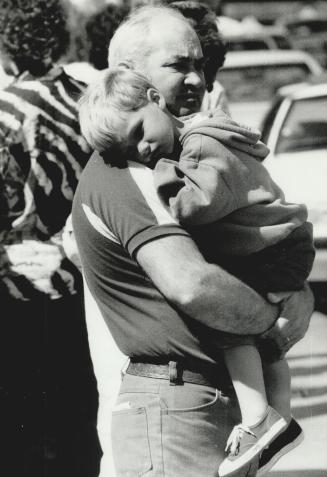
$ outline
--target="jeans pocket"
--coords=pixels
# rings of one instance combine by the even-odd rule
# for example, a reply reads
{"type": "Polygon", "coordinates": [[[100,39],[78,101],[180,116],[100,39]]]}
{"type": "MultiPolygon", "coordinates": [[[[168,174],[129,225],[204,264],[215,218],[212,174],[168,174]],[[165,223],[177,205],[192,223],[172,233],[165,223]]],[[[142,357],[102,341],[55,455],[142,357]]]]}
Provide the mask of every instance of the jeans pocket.
{"type": "MultiPolygon", "coordinates": [[[[225,456],[224,450],[230,427],[229,411],[218,390],[195,385],[193,390],[188,387],[184,390],[176,388],[170,393],[175,395],[170,398],[169,406],[162,408],[162,430],[164,467],[168,476],[186,476],[186,468],[188,477],[217,477],[218,471],[218,464],[225,456]]],[[[166,395],[165,400],[168,405],[166,395]]]]}
{"type": "Polygon", "coordinates": [[[149,441],[148,430],[148,421],[146,409],[143,407],[137,407],[128,409],[113,411],[112,418],[112,445],[116,472],[118,477],[140,477],[152,469],[152,464],[149,441]]]}
{"type": "Polygon", "coordinates": [[[164,411],[168,413],[190,412],[199,410],[213,406],[219,401],[220,393],[217,389],[201,386],[184,384],[183,386],[165,386],[160,389],[161,406],[164,411]]]}

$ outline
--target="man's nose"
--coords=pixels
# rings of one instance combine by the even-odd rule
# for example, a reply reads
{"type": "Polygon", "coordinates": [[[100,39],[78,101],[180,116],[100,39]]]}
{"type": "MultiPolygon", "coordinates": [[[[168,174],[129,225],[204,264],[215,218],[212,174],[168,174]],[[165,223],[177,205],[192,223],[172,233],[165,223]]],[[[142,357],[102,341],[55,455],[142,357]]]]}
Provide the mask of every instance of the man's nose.
{"type": "Polygon", "coordinates": [[[200,71],[202,72],[195,70],[189,72],[185,79],[185,83],[188,84],[192,85],[195,87],[199,88],[204,86],[204,76],[202,71],[200,71]]]}

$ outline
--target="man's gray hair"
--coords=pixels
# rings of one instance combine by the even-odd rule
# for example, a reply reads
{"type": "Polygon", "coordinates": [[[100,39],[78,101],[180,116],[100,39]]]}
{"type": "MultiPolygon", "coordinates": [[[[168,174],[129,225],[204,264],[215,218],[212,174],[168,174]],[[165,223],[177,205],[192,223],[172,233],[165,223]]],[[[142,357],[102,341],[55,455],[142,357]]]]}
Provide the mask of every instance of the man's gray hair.
{"type": "Polygon", "coordinates": [[[120,63],[124,63],[133,69],[141,69],[144,61],[151,51],[151,44],[149,41],[150,34],[154,25],[160,24],[160,19],[165,18],[177,19],[185,23],[190,28],[189,23],[185,20],[184,16],[177,11],[167,6],[157,5],[146,6],[141,7],[131,13],[127,19],[119,26],[110,42],[109,48],[108,63],[110,67],[117,67],[120,63]]]}

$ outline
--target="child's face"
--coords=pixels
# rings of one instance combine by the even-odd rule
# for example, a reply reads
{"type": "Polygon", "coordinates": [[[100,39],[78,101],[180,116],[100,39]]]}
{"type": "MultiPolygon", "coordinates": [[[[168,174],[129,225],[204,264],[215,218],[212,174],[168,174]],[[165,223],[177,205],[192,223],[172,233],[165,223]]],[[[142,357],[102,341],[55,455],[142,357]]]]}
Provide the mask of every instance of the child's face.
{"type": "Polygon", "coordinates": [[[127,113],[124,119],[125,134],[123,134],[124,145],[137,149],[137,160],[142,163],[147,164],[159,159],[172,153],[174,148],[174,127],[170,116],[156,103],[151,101],[137,111],[131,111],[127,113]]]}

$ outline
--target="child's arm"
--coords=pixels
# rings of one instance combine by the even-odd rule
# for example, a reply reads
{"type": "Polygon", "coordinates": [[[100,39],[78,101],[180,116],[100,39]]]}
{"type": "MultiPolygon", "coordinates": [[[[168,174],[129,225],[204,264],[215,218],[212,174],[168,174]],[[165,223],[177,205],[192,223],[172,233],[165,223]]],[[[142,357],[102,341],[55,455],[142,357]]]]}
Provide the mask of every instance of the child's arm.
{"type": "Polygon", "coordinates": [[[154,171],[154,182],[163,203],[170,208],[172,215],[182,223],[189,225],[200,225],[212,223],[224,217],[234,211],[238,207],[226,180],[227,175],[231,173],[227,159],[217,157],[213,153],[216,149],[216,140],[207,136],[204,141],[201,134],[193,134],[187,141],[181,155],[179,163],[168,159],[161,159],[157,164],[154,171]]]}

